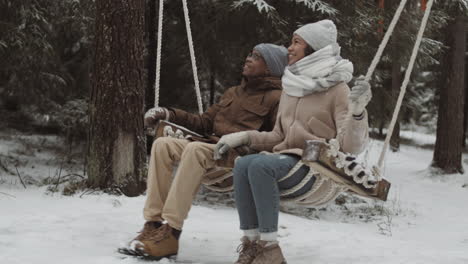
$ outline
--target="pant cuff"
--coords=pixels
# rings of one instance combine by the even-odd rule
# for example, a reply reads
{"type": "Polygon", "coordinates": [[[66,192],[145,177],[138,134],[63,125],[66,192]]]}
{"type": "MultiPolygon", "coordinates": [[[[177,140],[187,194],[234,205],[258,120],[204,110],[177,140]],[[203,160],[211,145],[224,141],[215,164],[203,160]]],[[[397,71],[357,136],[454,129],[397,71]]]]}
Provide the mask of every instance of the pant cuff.
{"type": "Polygon", "coordinates": [[[261,234],[260,232],[260,240],[265,241],[277,241],[277,232],[270,232],[266,233],[262,232],[261,234]]]}
{"type": "Polygon", "coordinates": [[[240,229],[243,231],[255,229],[259,230],[258,229],[258,225],[253,225],[249,226],[240,226],[240,229]]]}
{"type": "Polygon", "coordinates": [[[144,219],[148,222],[155,222],[157,221],[162,222],[165,220],[162,217],[158,216],[150,216],[144,215],[144,219]]]}
{"type": "Polygon", "coordinates": [[[173,221],[169,220],[166,220],[167,224],[174,229],[176,229],[180,231],[182,230],[183,224],[184,223],[177,223],[173,221]]]}
{"type": "Polygon", "coordinates": [[[261,233],[266,233],[277,232],[278,230],[278,228],[276,227],[272,227],[274,228],[260,228],[259,231],[261,233]]]}

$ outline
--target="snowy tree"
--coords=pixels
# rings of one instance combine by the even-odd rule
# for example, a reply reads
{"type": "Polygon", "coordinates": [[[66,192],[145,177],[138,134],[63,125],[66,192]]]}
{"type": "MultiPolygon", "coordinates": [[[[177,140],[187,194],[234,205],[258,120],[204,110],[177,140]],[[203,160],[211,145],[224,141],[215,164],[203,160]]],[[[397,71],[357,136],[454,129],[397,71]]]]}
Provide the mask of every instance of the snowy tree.
{"type": "Polygon", "coordinates": [[[74,96],[82,96],[88,92],[87,85],[88,70],[86,66],[90,36],[89,27],[93,20],[89,16],[92,11],[90,7],[91,0],[74,1],[28,0],[19,1],[3,0],[0,4],[0,52],[2,59],[2,64],[0,68],[0,94],[3,99],[12,101],[19,107],[27,107],[32,111],[39,111],[44,112],[52,110],[58,104],[62,104],[74,96]]]}
{"type": "Polygon", "coordinates": [[[88,159],[88,180],[91,187],[117,190],[129,196],[139,195],[144,189],[143,179],[145,175],[146,154],[143,127],[144,81],[144,66],[143,62],[144,42],[144,0],[96,0],[97,15],[96,20],[96,34],[94,72],[90,108],[89,148],[88,159]]]}
{"type": "Polygon", "coordinates": [[[468,1],[449,1],[444,4],[451,17],[445,29],[445,43],[447,46],[441,66],[442,76],[440,84],[440,91],[439,110],[437,128],[437,136],[432,166],[441,170],[445,173],[463,173],[462,158],[464,130],[464,117],[465,85],[465,63],[466,41],[466,22],[468,7],[468,1]]]}

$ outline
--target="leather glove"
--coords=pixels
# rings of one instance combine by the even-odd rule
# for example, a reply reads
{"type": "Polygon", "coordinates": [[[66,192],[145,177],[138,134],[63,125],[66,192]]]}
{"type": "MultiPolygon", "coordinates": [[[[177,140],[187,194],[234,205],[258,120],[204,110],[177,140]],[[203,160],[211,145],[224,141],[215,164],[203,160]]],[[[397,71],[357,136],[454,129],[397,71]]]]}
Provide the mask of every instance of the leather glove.
{"type": "Polygon", "coordinates": [[[361,75],[355,82],[355,85],[353,86],[349,95],[350,106],[350,110],[353,116],[361,116],[372,97],[371,87],[369,82],[365,81],[365,77],[361,75]]]}
{"type": "Polygon", "coordinates": [[[145,114],[144,119],[144,123],[145,127],[151,127],[155,125],[159,120],[162,120],[167,119],[168,115],[168,111],[166,108],[160,107],[156,107],[148,110],[145,114]]]}
{"type": "Polygon", "coordinates": [[[230,149],[245,145],[249,145],[250,143],[250,139],[247,133],[248,132],[242,131],[244,132],[237,132],[222,136],[221,138],[216,145],[214,149],[214,159],[217,160],[221,159],[223,154],[227,153],[230,149]]]}

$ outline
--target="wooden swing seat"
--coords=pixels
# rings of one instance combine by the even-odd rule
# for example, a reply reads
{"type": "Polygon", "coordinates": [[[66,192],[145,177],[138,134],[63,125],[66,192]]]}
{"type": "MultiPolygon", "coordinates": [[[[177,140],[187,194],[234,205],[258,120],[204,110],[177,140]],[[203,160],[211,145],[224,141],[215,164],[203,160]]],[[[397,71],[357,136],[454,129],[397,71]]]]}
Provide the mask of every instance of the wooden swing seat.
{"type": "MultiPolygon", "coordinates": [[[[281,199],[285,202],[294,202],[300,205],[311,206],[322,205],[334,199],[341,191],[348,191],[366,197],[386,201],[391,184],[387,180],[382,179],[376,183],[370,188],[356,182],[353,177],[348,175],[344,168],[337,168],[335,159],[328,154],[329,144],[321,141],[307,141],[302,159],[298,164],[296,169],[303,165],[309,166],[311,169],[310,176],[314,176],[318,179],[314,185],[311,191],[301,197],[292,199],[281,199]],[[326,193],[326,197],[314,197],[314,192],[322,192],[326,193]]],[[[223,159],[216,161],[216,167],[208,170],[205,174],[203,183],[206,188],[217,192],[229,192],[233,190],[233,179],[232,168],[234,167],[235,159],[241,156],[255,153],[246,146],[230,150],[223,159]]],[[[195,140],[201,136],[185,128],[166,121],[159,121],[155,130],[155,137],[173,136],[175,137],[195,140]]],[[[293,191],[286,190],[281,196],[285,196],[293,191]]],[[[280,180],[288,177],[292,172],[280,180]]],[[[291,190],[295,189],[294,186],[291,190]]]]}

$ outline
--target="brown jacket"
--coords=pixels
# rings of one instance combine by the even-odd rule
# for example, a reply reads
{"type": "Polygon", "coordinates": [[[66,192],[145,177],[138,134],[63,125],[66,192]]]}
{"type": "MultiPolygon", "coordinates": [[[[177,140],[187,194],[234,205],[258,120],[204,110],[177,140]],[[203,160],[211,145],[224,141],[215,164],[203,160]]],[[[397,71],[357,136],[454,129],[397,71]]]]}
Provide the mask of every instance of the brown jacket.
{"type": "Polygon", "coordinates": [[[248,131],[252,148],[258,151],[268,151],[278,153],[290,153],[302,156],[302,153],[305,146],[305,140],[321,140],[338,138],[342,151],[352,153],[360,153],[366,145],[368,138],[368,126],[367,113],[364,113],[364,118],[360,120],[356,120],[352,117],[347,121],[349,87],[345,83],[341,83],[324,92],[315,93],[301,97],[296,97],[290,96],[283,92],[280,102],[276,124],[272,132],[268,132],[248,131]]]}
{"type": "Polygon", "coordinates": [[[185,127],[202,135],[220,137],[226,134],[247,130],[271,131],[273,129],[279,104],[279,99],[281,95],[281,79],[273,77],[267,77],[244,82],[240,85],[229,88],[223,95],[218,103],[212,105],[202,114],[194,114],[178,109],[172,108],[168,108],[170,115],[169,121],[185,127]]]}

